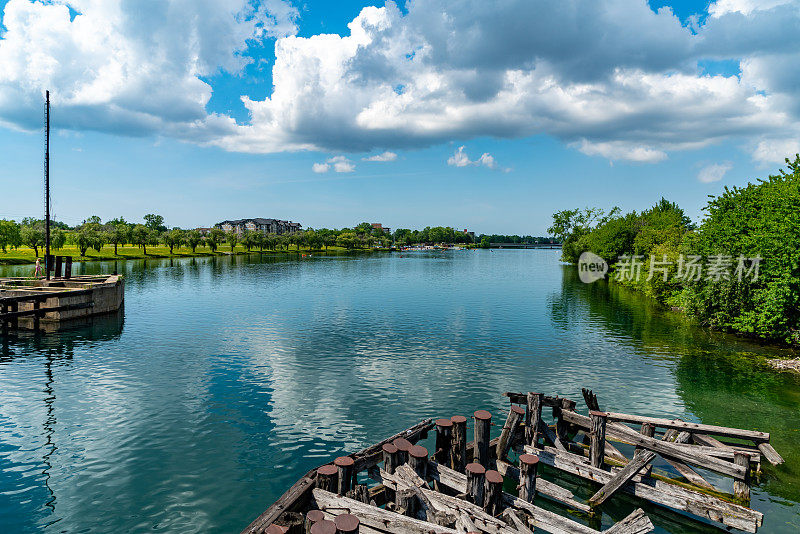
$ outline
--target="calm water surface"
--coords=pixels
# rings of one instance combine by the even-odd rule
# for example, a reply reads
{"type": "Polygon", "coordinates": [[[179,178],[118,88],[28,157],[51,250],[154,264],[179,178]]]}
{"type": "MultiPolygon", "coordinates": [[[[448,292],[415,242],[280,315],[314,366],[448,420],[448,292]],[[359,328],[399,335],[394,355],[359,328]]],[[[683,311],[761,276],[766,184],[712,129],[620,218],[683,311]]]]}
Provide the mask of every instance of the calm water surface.
{"type": "MultiPolygon", "coordinates": [[[[38,338],[28,335],[3,340],[0,355],[0,532],[238,532],[308,469],[346,451],[352,452],[428,417],[464,414],[486,407],[500,420],[508,405],[501,392],[537,390],[579,399],[581,386],[596,390],[602,408],[769,431],[788,465],[767,469],[754,491],[753,506],[766,514],[763,532],[799,532],[800,524],[800,380],[793,375],[769,372],[763,361],[787,353],[699,329],[637,295],[597,283],[587,287],[558,262],[559,251],[474,251],[337,257],[239,257],[92,263],[77,267],[86,274],[116,269],[126,275],[126,302],[123,314],[97,321],[90,327],[38,338]]],[[[699,526],[647,507],[662,532],[697,532],[699,526]]],[[[635,505],[616,498],[603,526],[631,511],[635,505]]],[[[0,275],[28,274],[27,267],[0,268],[0,275]]],[[[570,487],[584,497],[592,489],[579,484],[570,487]]]]}

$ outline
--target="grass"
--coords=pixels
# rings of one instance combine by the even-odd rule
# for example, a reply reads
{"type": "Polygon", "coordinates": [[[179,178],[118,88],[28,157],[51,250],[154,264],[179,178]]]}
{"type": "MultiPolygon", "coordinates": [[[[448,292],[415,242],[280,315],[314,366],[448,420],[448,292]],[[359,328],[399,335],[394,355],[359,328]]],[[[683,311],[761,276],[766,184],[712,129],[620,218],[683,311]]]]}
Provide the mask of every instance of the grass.
{"type": "MultiPolygon", "coordinates": [[[[67,245],[61,249],[50,251],[53,255],[72,256],[74,261],[98,261],[121,260],[153,258],[168,258],[214,256],[223,256],[243,254],[248,254],[247,250],[241,245],[237,245],[232,252],[229,245],[225,245],[212,252],[208,247],[198,247],[194,253],[189,247],[176,247],[171,255],[168,247],[162,246],[148,247],[146,256],[141,248],[133,246],[118,247],[118,254],[114,255],[114,246],[105,245],[99,253],[93,249],[88,250],[85,257],[81,257],[77,248],[73,245],[67,245]]],[[[9,249],[6,253],[0,252],[0,265],[35,264],[36,256],[33,249],[25,247],[21,247],[17,249],[9,249]]],[[[301,247],[299,251],[293,247],[288,250],[265,250],[263,254],[293,254],[324,253],[326,250],[313,250],[301,247]]],[[[335,247],[329,247],[328,252],[340,253],[347,249],[335,247]]],[[[44,253],[43,249],[39,249],[39,257],[43,257],[44,253]]],[[[249,253],[259,253],[258,249],[254,249],[249,253]]]]}

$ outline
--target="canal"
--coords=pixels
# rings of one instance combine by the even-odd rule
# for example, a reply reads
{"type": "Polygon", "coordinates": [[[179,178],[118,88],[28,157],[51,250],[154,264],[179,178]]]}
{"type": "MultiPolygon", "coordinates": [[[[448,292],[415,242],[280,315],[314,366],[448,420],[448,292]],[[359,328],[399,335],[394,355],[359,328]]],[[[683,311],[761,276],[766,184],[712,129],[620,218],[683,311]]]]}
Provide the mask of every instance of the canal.
{"type": "MultiPolygon", "coordinates": [[[[743,428],[754,424],[772,434],[772,443],[787,461],[783,467],[767,466],[753,493],[753,507],[765,513],[764,533],[800,532],[800,377],[769,371],[764,360],[791,353],[698,328],[676,313],[663,310],[641,296],[600,282],[583,285],[553,250],[482,250],[339,256],[247,256],[77,264],[76,274],[117,271],[126,276],[125,311],[76,330],[38,337],[26,333],[3,341],[0,350],[0,532],[239,532],[306,470],[346,451],[351,452],[426,418],[464,414],[485,407],[499,418],[509,405],[501,392],[534,390],[579,399],[581,386],[594,389],[603,408],[743,428]]],[[[690,523],[653,516],[661,532],[695,532],[690,523]]],[[[0,276],[29,274],[31,267],[0,267],[0,276]]]]}

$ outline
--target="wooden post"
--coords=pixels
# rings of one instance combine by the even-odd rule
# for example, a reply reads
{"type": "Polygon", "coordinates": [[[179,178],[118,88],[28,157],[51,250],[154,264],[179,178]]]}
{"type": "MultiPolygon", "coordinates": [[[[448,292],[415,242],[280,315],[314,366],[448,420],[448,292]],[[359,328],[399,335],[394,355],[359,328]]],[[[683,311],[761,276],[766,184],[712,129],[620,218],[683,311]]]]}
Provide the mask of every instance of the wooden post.
{"type": "MultiPolygon", "coordinates": [[[[654,437],[655,431],[655,426],[650,423],[642,423],[640,430],[640,434],[649,437],[654,437]]],[[[652,464],[648,464],[641,470],[641,474],[648,476],[651,474],[652,468],[652,464]]],[[[640,456],[646,452],[646,450],[638,446],[634,450],[634,459],[640,456]]]]}
{"type": "Polygon", "coordinates": [[[321,489],[334,493],[337,492],[338,486],[337,476],[338,474],[338,468],[332,464],[327,464],[317,469],[317,481],[316,486],[321,489]]]}
{"type": "Polygon", "coordinates": [[[527,404],[525,441],[527,445],[537,446],[540,434],[539,429],[539,425],[541,417],[543,394],[539,393],[529,392],[527,395],[527,404]]]}
{"type": "Polygon", "coordinates": [[[485,410],[479,410],[474,413],[475,422],[474,433],[474,440],[476,449],[474,459],[483,466],[486,467],[489,465],[490,455],[490,440],[491,414],[485,410]]]}
{"type": "Polygon", "coordinates": [[[311,530],[314,524],[320,521],[324,520],[324,514],[321,510],[316,509],[312,510],[309,510],[306,515],[305,524],[305,534],[311,534],[311,530]]]}
{"type": "Polygon", "coordinates": [[[507,456],[513,440],[515,432],[519,425],[520,421],[524,418],[525,410],[518,406],[512,405],[501,433],[497,446],[496,455],[499,460],[504,460],[507,456]]]}
{"type": "Polygon", "coordinates": [[[340,495],[344,495],[350,490],[351,484],[352,473],[354,461],[351,457],[347,456],[335,458],[334,463],[337,468],[338,476],[337,493],[340,495]]]}
{"type": "Polygon", "coordinates": [[[66,256],[65,258],[64,273],[64,277],[65,279],[69,279],[71,278],[72,268],[72,257],[70,256],[66,256]]]}
{"type": "Polygon", "coordinates": [[[40,305],[40,300],[33,300],[33,311],[34,309],[33,319],[34,331],[38,333],[40,326],[40,317],[39,313],[40,305]]]}
{"type": "Polygon", "coordinates": [[[336,524],[332,521],[323,519],[316,522],[311,526],[310,533],[313,534],[336,534],[336,524]]]}
{"type": "Polygon", "coordinates": [[[413,489],[409,488],[399,489],[396,492],[396,506],[401,510],[404,515],[412,517],[416,517],[416,501],[417,503],[416,493],[413,489]]]}
{"type": "Polygon", "coordinates": [[[571,399],[562,398],[560,407],[557,408],[553,407],[553,414],[556,421],[556,435],[562,444],[567,442],[567,434],[568,424],[562,416],[562,411],[574,411],[576,405],[575,401],[569,400],[571,399]]]}
{"type": "Polygon", "coordinates": [[[360,522],[357,516],[350,514],[341,514],[336,517],[334,521],[336,528],[336,534],[358,534],[360,522]]]}
{"type": "Polygon", "coordinates": [[[416,472],[418,476],[424,480],[427,476],[428,464],[428,452],[426,448],[419,445],[414,445],[409,452],[409,466],[416,472]]]}
{"type": "Polygon", "coordinates": [[[503,477],[497,470],[487,470],[485,473],[485,493],[483,507],[486,512],[493,516],[498,515],[501,510],[503,477]]]}
{"type": "Polygon", "coordinates": [[[750,456],[742,451],[734,451],[734,463],[745,468],[745,474],[743,479],[734,479],[734,495],[739,499],[749,502],[751,494],[750,485],[750,456]]]}
{"type": "Polygon", "coordinates": [[[450,464],[451,468],[459,472],[463,473],[466,465],[466,446],[467,442],[466,417],[457,415],[450,418],[453,423],[450,464]]]}
{"type": "Polygon", "coordinates": [[[466,465],[465,469],[467,477],[466,493],[469,495],[473,503],[482,506],[484,499],[484,482],[486,469],[480,464],[475,462],[466,465]]]}
{"type": "Polygon", "coordinates": [[[605,440],[607,416],[607,412],[590,411],[591,424],[590,435],[590,462],[592,466],[598,468],[602,467],[604,461],[605,447],[605,440]]]}
{"type": "Polygon", "coordinates": [[[536,493],[536,483],[539,459],[538,456],[530,454],[523,454],[519,456],[520,476],[519,497],[529,503],[533,503],[536,493]]]}
{"type": "MultiPolygon", "coordinates": [[[[18,319],[16,316],[11,319],[11,326],[13,330],[17,330],[19,328],[18,319]]],[[[10,309],[11,313],[19,311],[19,306],[17,301],[12,301],[11,306],[10,304],[10,309]]]]}
{"type": "MultiPolygon", "coordinates": [[[[9,329],[8,324],[9,320],[5,319],[0,320],[2,323],[2,334],[7,337],[9,329]]],[[[0,308],[0,312],[4,314],[9,312],[9,305],[4,300],[0,308]]]]}
{"type": "Polygon", "coordinates": [[[436,422],[436,432],[437,430],[434,458],[436,462],[447,465],[449,461],[451,453],[453,422],[449,419],[438,419],[436,422]]]}
{"type": "Polygon", "coordinates": [[[398,449],[399,459],[399,465],[406,464],[409,460],[408,454],[412,446],[410,442],[404,438],[397,438],[391,443],[398,449]]]}
{"type": "Polygon", "coordinates": [[[387,473],[394,474],[396,467],[400,465],[400,455],[396,446],[391,443],[386,443],[382,445],[384,469],[387,473]]]}

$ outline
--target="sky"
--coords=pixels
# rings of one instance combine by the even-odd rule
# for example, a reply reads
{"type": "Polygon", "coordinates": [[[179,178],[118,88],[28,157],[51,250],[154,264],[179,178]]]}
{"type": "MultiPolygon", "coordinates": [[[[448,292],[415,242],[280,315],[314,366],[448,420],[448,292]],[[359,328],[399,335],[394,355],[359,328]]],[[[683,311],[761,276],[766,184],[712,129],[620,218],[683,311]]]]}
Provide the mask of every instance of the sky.
{"type": "Polygon", "coordinates": [[[298,221],[305,227],[346,227],[365,221],[406,228],[442,225],[484,233],[546,235],[553,211],[586,206],[642,211],[664,197],[679,204],[698,222],[709,195],[774,174],[800,149],[800,0],[732,0],[667,2],[662,0],[412,0],[405,2],[254,0],[0,0],[0,218],[42,217],[43,96],[49,88],[52,102],[51,174],[53,218],[76,225],[91,215],[139,222],[146,213],[162,213],[168,226],[206,227],[227,218],[268,217],[298,221]]]}

